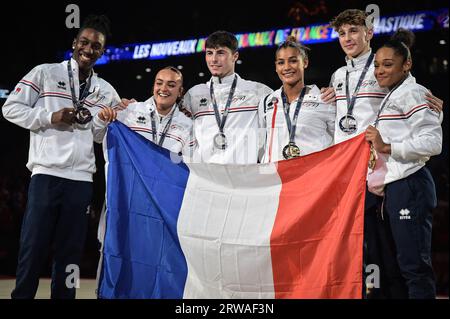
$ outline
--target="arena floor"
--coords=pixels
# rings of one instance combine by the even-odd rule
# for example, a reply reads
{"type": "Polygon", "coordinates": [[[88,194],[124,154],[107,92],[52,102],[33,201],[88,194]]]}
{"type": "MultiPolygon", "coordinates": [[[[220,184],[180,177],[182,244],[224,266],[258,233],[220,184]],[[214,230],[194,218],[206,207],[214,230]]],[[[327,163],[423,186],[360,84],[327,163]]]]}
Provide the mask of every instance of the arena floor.
{"type": "MultiPolygon", "coordinates": [[[[77,291],[76,296],[77,299],[96,299],[95,289],[96,289],[96,279],[80,279],[80,287],[77,291]]],[[[15,278],[2,278],[0,281],[0,299],[11,299],[10,294],[14,287],[15,283],[15,278]]],[[[39,287],[36,295],[36,299],[50,299],[50,290],[51,278],[41,278],[40,281],[39,287]]]]}
{"type": "MultiPolygon", "coordinates": [[[[96,284],[96,279],[81,279],[80,283],[80,287],[77,291],[76,295],[76,299],[97,299],[95,294],[96,284]]],[[[10,294],[14,287],[15,283],[15,278],[0,278],[0,299],[11,299],[10,294]]],[[[50,290],[51,278],[41,278],[40,281],[39,287],[36,295],[36,299],[50,299],[50,290]]],[[[441,295],[436,298],[439,299],[449,299],[449,296],[445,295],[441,295]]]]}

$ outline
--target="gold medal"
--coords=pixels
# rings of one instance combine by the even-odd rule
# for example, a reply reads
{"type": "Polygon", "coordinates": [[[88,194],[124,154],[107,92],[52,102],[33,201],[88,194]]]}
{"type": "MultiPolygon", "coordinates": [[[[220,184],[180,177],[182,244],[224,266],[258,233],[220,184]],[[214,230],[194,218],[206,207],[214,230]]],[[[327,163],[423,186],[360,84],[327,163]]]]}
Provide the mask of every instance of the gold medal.
{"type": "Polygon", "coordinates": [[[294,143],[290,142],[289,144],[284,147],[282,152],[285,159],[289,159],[293,158],[301,156],[300,155],[300,150],[298,146],[294,143]]]}

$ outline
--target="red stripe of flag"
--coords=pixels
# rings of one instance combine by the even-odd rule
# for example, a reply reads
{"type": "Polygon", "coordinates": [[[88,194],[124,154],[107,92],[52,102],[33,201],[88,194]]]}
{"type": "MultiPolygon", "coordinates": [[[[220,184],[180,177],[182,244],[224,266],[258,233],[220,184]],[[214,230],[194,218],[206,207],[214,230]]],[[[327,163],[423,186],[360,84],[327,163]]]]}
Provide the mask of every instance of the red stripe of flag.
{"type": "Polygon", "coordinates": [[[278,162],[278,172],[282,181],[282,186],[277,214],[271,236],[271,252],[275,294],[275,298],[362,298],[362,268],[364,205],[366,178],[369,155],[369,148],[363,133],[356,137],[320,152],[311,154],[297,159],[278,162]]]}

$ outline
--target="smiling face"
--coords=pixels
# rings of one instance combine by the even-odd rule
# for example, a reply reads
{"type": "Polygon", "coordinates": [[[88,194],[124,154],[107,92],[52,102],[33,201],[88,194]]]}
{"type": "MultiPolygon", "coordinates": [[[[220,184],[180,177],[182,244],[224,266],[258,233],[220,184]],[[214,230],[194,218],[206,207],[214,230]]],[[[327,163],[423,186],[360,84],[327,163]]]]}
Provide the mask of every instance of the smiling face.
{"type": "Polygon", "coordinates": [[[374,74],[380,87],[386,87],[391,89],[406,77],[411,68],[412,64],[410,59],[405,59],[400,55],[395,53],[394,49],[386,47],[381,47],[377,52],[375,56],[375,60],[374,64],[375,68],[374,74]]]}
{"type": "Polygon", "coordinates": [[[357,25],[344,24],[338,28],[339,41],[341,46],[348,58],[355,58],[359,56],[364,54],[370,50],[370,41],[373,36],[373,29],[367,29],[365,26],[357,25]]]}
{"type": "Polygon", "coordinates": [[[227,47],[219,47],[215,48],[206,48],[206,53],[205,57],[208,68],[212,76],[216,76],[222,78],[234,73],[235,62],[237,61],[238,57],[238,52],[232,52],[232,50],[227,47]]]}
{"type": "Polygon", "coordinates": [[[73,57],[78,64],[79,68],[81,74],[85,75],[89,75],[92,68],[95,64],[97,60],[101,57],[104,51],[105,42],[105,38],[104,34],[91,28],[87,28],[82,30],[76,39],[74,40],[73,45],[74,50],[73,53],[73,57]]]}
{"type": "Polygon", "coordinates": [[[153,95],[156,102],[157,108],[159,113],[163,115],[170,110],[177,100],[182,94],[182,80],[180,75],[169,69],[163,69],[156,74],[153,90],[153,95]]]}
{"type": "Polygon", "coordinates": [[[304,86],[304,70],[308,65],[308,59],[303,59],[298,49],[290,47],[280,49],[277,53],[275,63],[276,68],[276,72],[283,83],[283,85],[288,85],[292,87],[298,85],[304,86]]]}

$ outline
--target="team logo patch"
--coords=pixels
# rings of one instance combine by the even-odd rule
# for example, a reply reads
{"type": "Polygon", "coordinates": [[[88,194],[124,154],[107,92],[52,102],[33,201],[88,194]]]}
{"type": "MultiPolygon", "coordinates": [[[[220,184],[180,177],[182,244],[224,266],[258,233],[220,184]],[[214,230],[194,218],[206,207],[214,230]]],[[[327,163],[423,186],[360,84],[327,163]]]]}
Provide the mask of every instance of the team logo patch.
{"type": "Polygon", "coordinates": [[[209,101],[205,98],[202,98],[200,101],[200,107],[203,106],[207,106],[208,102],[209,101]]]}
{"type": "Polygon", "coordinates": [[[57,87],[60,89],[66,90],[66,83],[62,81],[58,81],[60,82],[57,82],[57,87]]]}
{"type": "Polygon", "coordinates": [[[146,124],[146,118],[144,116],[140,116],[138,117],[136,122],[139,124],[146,124]]]}
{"type": "Polygon", "coordinates": [[[12,94],[13,95],[18,95],[21,91],[22,89],[19,87],[17,87],[12,94]]]}
{"type": "Polygon", "coordinates": [[[336,91],[341,91],[343,87],[343,83],[342,82],[338,84],[336,88],[336,91]]]}
{"type": "Polygon", "coordinates": [[[400,216],[400,220],[409,220],[411,219],[410,212],[408,209],[401,209],[399,212],[400,216]]]}

